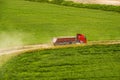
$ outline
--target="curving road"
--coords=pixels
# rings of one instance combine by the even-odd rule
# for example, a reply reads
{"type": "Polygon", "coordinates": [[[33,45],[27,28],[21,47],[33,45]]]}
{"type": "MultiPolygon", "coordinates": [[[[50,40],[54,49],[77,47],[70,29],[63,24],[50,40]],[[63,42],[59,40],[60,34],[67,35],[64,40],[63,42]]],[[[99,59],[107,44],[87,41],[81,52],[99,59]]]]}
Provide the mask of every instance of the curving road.
{"type": "MultiPolygon", "coordinates": [[[[35,45],[30,45],[18,47],[15,47],[7,49],[1,49],[0,51],[0,55],[8,54],[17,53],[21,53],[31,51],[41,49],[45,49],[56,48],[58,47],[51,45],[53,44],[39,44],[35,45]]],[[[104,41],[88,41],[90,42],[84,45],[92,45],[99,44],[97,45],[101,44],[103,45],[114,44],[120,44],[120,40],[108,40],[104,41]]],[[[76,46],[81,46],[81,44],[76,44],[76,46]]],[[[66,47],[73,46],[71,45],[67,45],[66,47]]],[[[57,48],[62,47],[64,46],[60,46],[57,48]]],[[[74,44],[74,46],[75,46],[75,45],[74,44]]]]}
{"type": "MultiPolygon", "coordinates": [[[[97,4],[101,4],[114,5],[119,5],[120,7],[120,0],[69,0],[70,1],[78,2],[83,3],[87,3],[94,4],[92,3],[97,4]]],[[[68,0],[67,0],[67,1],[68,1],[68,0]]]]}
{"type": "Polygon", "coordinates": [[[16,53],[20,53],[34,50],[43,49],[47,49],[53,47],[55,47],[49,44],[38,44],[36,45],[30,45],[24,46],[16,47],[5,49],[1,49],[0,51],[0,55],[9,54],[16,53]]]}

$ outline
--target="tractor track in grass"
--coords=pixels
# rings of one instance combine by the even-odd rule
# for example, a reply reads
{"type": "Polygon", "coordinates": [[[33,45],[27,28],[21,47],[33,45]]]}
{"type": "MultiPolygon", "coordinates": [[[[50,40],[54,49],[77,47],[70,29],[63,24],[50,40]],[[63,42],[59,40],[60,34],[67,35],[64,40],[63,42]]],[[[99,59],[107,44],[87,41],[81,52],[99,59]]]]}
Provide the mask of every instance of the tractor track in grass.
{"type": "Polygon", "coordinates": [[[51,44],[41,44],[31,45],[16,47],[4,49],[1,49],[0,51],[0,55],[10,54],[14,53],[18,54],[16,53],[22,53],[35,50],[44,49],[56,48],[67,47],[77,46],[81,46],[94,45],[105,45],[116,44],[120,44],[120,40],[108,40],[104,41],[90,41],[86,44],[81,44],[71,45],[59,46],[55,46],[51,44]]]}

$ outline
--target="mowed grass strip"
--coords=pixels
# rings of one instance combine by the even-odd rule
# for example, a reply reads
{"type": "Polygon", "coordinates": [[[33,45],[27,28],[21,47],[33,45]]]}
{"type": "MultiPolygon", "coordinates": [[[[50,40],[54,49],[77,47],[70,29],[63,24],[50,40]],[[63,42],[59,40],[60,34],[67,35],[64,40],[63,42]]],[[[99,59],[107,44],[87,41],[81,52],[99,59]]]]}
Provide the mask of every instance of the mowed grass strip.
{"type": "MultiPolygon", "coordinates": [[[[119,40],[120,38],[119,33],[120,35],[120,30],[119,32],[120,26],[120,22],[119,24],[120,19],[120,15],[119,13],[103,11],[99,10],[88,9],[82,8],[77,8],[62,6],[51,4],[35,2],[31,2],[22,0],[11,0],[13,1],[6,0],[5,3],[3,12],[2,19],[0,26],[0,33],[5,33],[5,35],[9,34],[10,37],[13,34],[17,34],[17,38],[23,38],[21,39],[24,44],[33,44],[51,42],[52,37],[65,36],[75,36],[77,32],[78,33],[82,33],[85,34],[88,40],[119,40]]],[[[14,41],[18,41],[17,39],[14,41]]],[[[0,36],[2,39],[3,37],[0,36]]],[[[16,35],[15,37],[12,38],[16,38],[16,35]]]]}
{"type": "Polygon", "coordinates": [[[81,47],[75,47],[59,49],[55,49],[49,50],[35,51],[19,55],[15,57],[9,61],[1,68],[1,72],[0,76],[1,80],[5,80],[9,79],[14,80],[24,80],[28,79],[37,80],[77,80],[81,79],[86,80],[119,80],[120,78],[119,72],[120,68],[120,64],[119,66],[120,60],[120,45],[118,44],[114,44],[116,45],[97,45],[81,47]]]}

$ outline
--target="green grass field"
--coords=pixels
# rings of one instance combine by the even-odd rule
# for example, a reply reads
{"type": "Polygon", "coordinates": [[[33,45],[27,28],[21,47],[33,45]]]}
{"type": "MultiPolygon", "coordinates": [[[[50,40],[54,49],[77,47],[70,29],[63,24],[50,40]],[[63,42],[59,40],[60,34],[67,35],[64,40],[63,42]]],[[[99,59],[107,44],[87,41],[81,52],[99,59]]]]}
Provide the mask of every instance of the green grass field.
{"type": "MultiPolygon", "coordinates": [[[[64,36],[75,36],[77,32],[78,33],[82,33],[86,35],[89,43],[89,41],[98,40],[120,40],[120,13],[98,10],[79,8],[69,7],[52,4],[45,3],[31,2],[23,0],[0,0],[0,49],[3,47],[8,47],[29,44],[30,44],[50,43],[53,37],[64,36]]],[[[120,78],[120,64],[119,66],[120,60],[120,44],[115,44],[117,45],[97,45],[81,47],[75,47],[59,49],[52,49],[37,51],[29,52],[16,56],[16,54],[4,55],[0,56],[0,80],[56,80],[119,80],[120,78]],[[12,57],[13,57],[9,62],[8,60],[12,57]]]]}
{"type": "Polygon", "coordinates": [[[1,80],[9,80],[7,79],[14,80],[119,80],[120,78],[120,74],[119,69],[120,71],[120,64],[119,66],[120,60],[120,46],[119,44],[117,45],[97,45],[81,47],[75,47],[59,49],[51,49],[39,51],[36,51],[25,53],[16,57],[15,57],[9,61],[2,67],[0,76],[1,80]]]}
{"type": "Polygon", "coordinates": [[[21,0],[11,0],[13,1],[7,0],[3,0],[2,5],[1,5],[3,9],[1,9],[1,13],[0,13],[2,16],[0,20],[0,42],[9,44],[14,43],[14,44],[12,45],[20,45],[15,43],[28,44],[48,43],[50,43],[53,37],[62,36],[75,36],[77,32],[78,33],[82,33],[86,35],[88,40],[119,40],[120,38],[119,33],[120,35],[120,30],[119,32],[120,26],[120,14],[115,12],[110,12],[106,11],[96,10],[82,8],[78,8],[62,6],[52,4],[44,3],[32,2],[21,0]],[[10,40],[9,42],[7,41],[10,40]]]}

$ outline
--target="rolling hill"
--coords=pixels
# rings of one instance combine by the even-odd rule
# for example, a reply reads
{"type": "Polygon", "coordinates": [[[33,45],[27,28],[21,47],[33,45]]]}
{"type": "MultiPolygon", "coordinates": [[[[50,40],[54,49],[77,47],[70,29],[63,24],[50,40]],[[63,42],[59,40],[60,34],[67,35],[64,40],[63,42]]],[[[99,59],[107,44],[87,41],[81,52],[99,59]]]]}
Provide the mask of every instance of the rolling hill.
{"type": "MultiPolygon", "coordinates": [[[[82,33],[86,35],[88,40],[88,41],[115,40],[120,40],[119,32],[120,26],[120,13],[98,10],[70,7],[57,5],[53,4],[33,2],[22,0],[11,0],[13,1],[7,0],[1,0],[0,3],[0,49],[4,47],[21,46],[29,44],[31,44],[50,43],[52,38],[54,37],[63,36],[75,36],[77,32],[78,33],[82,33]]],[[[23,54],[16,55],[10,54],[12,55],[4,55],[0,56],[0,61],[4,61],[1,63],[0,64],[0,80],[9,80],[7,79],[14,80],[80,80],[119,80],[120,78],[119,71],[120,67],[119,62],[120,64],[120,45],[118,44],[115,44],[111,45],[95,45],[80,47],[75,47],[75,46],[57,49],[50,49],[30,51],[23,54]],[[8,61],[7,60],[12,57],[14,57],[8,61]],[[3,64],[5,61],[6,63],[3,64]],[[1,66],[2,63],[3,65],[1,66]]],[[[26,47],[22,47],[23,50],[26,47]]]]}
{"type": "Polygon", "coordinates": [[[52,4],[44,3],[32,2],[21,0],[11,0],[13,1],[5,0],[7,1],[3,1],[2,9],[2,16],[0,24],[0,43],[1,47],[12,46],[29,44],[48,43],[50,43],[53,37],[64,36],[73,36],[77,34],[75,33],[82,33],[86,35],[88,40],[90,41],[95,40],[119,40],[120,38],[119,34],[120,34],[119,30],[120,28],[120,24],[119,22],[120,18],[120,14],[115,12],[111,12],[98,10],[89,9],[79,8],[69,7],[56,5],[52,4]]]}
{"type": "Polygon", "coordinates": [[[36,51],[28,52],[21,55],[19,55],[15,57],[9,61],[3,66],[2,67],[0,75],[1,80],[9,80],[7,79],[16,80],[32,80],[30,79],[35,80],[82,80],[80,79],[87,80],[119,80],[120,76],[119,74],[120,64],[119,66],[120,60],[120,45],[118,44],[114,44],[116,45],[97,45],[81,47],[73,47],[57,49],[51,49],[39,51],[40,50],[36,51]]]}

